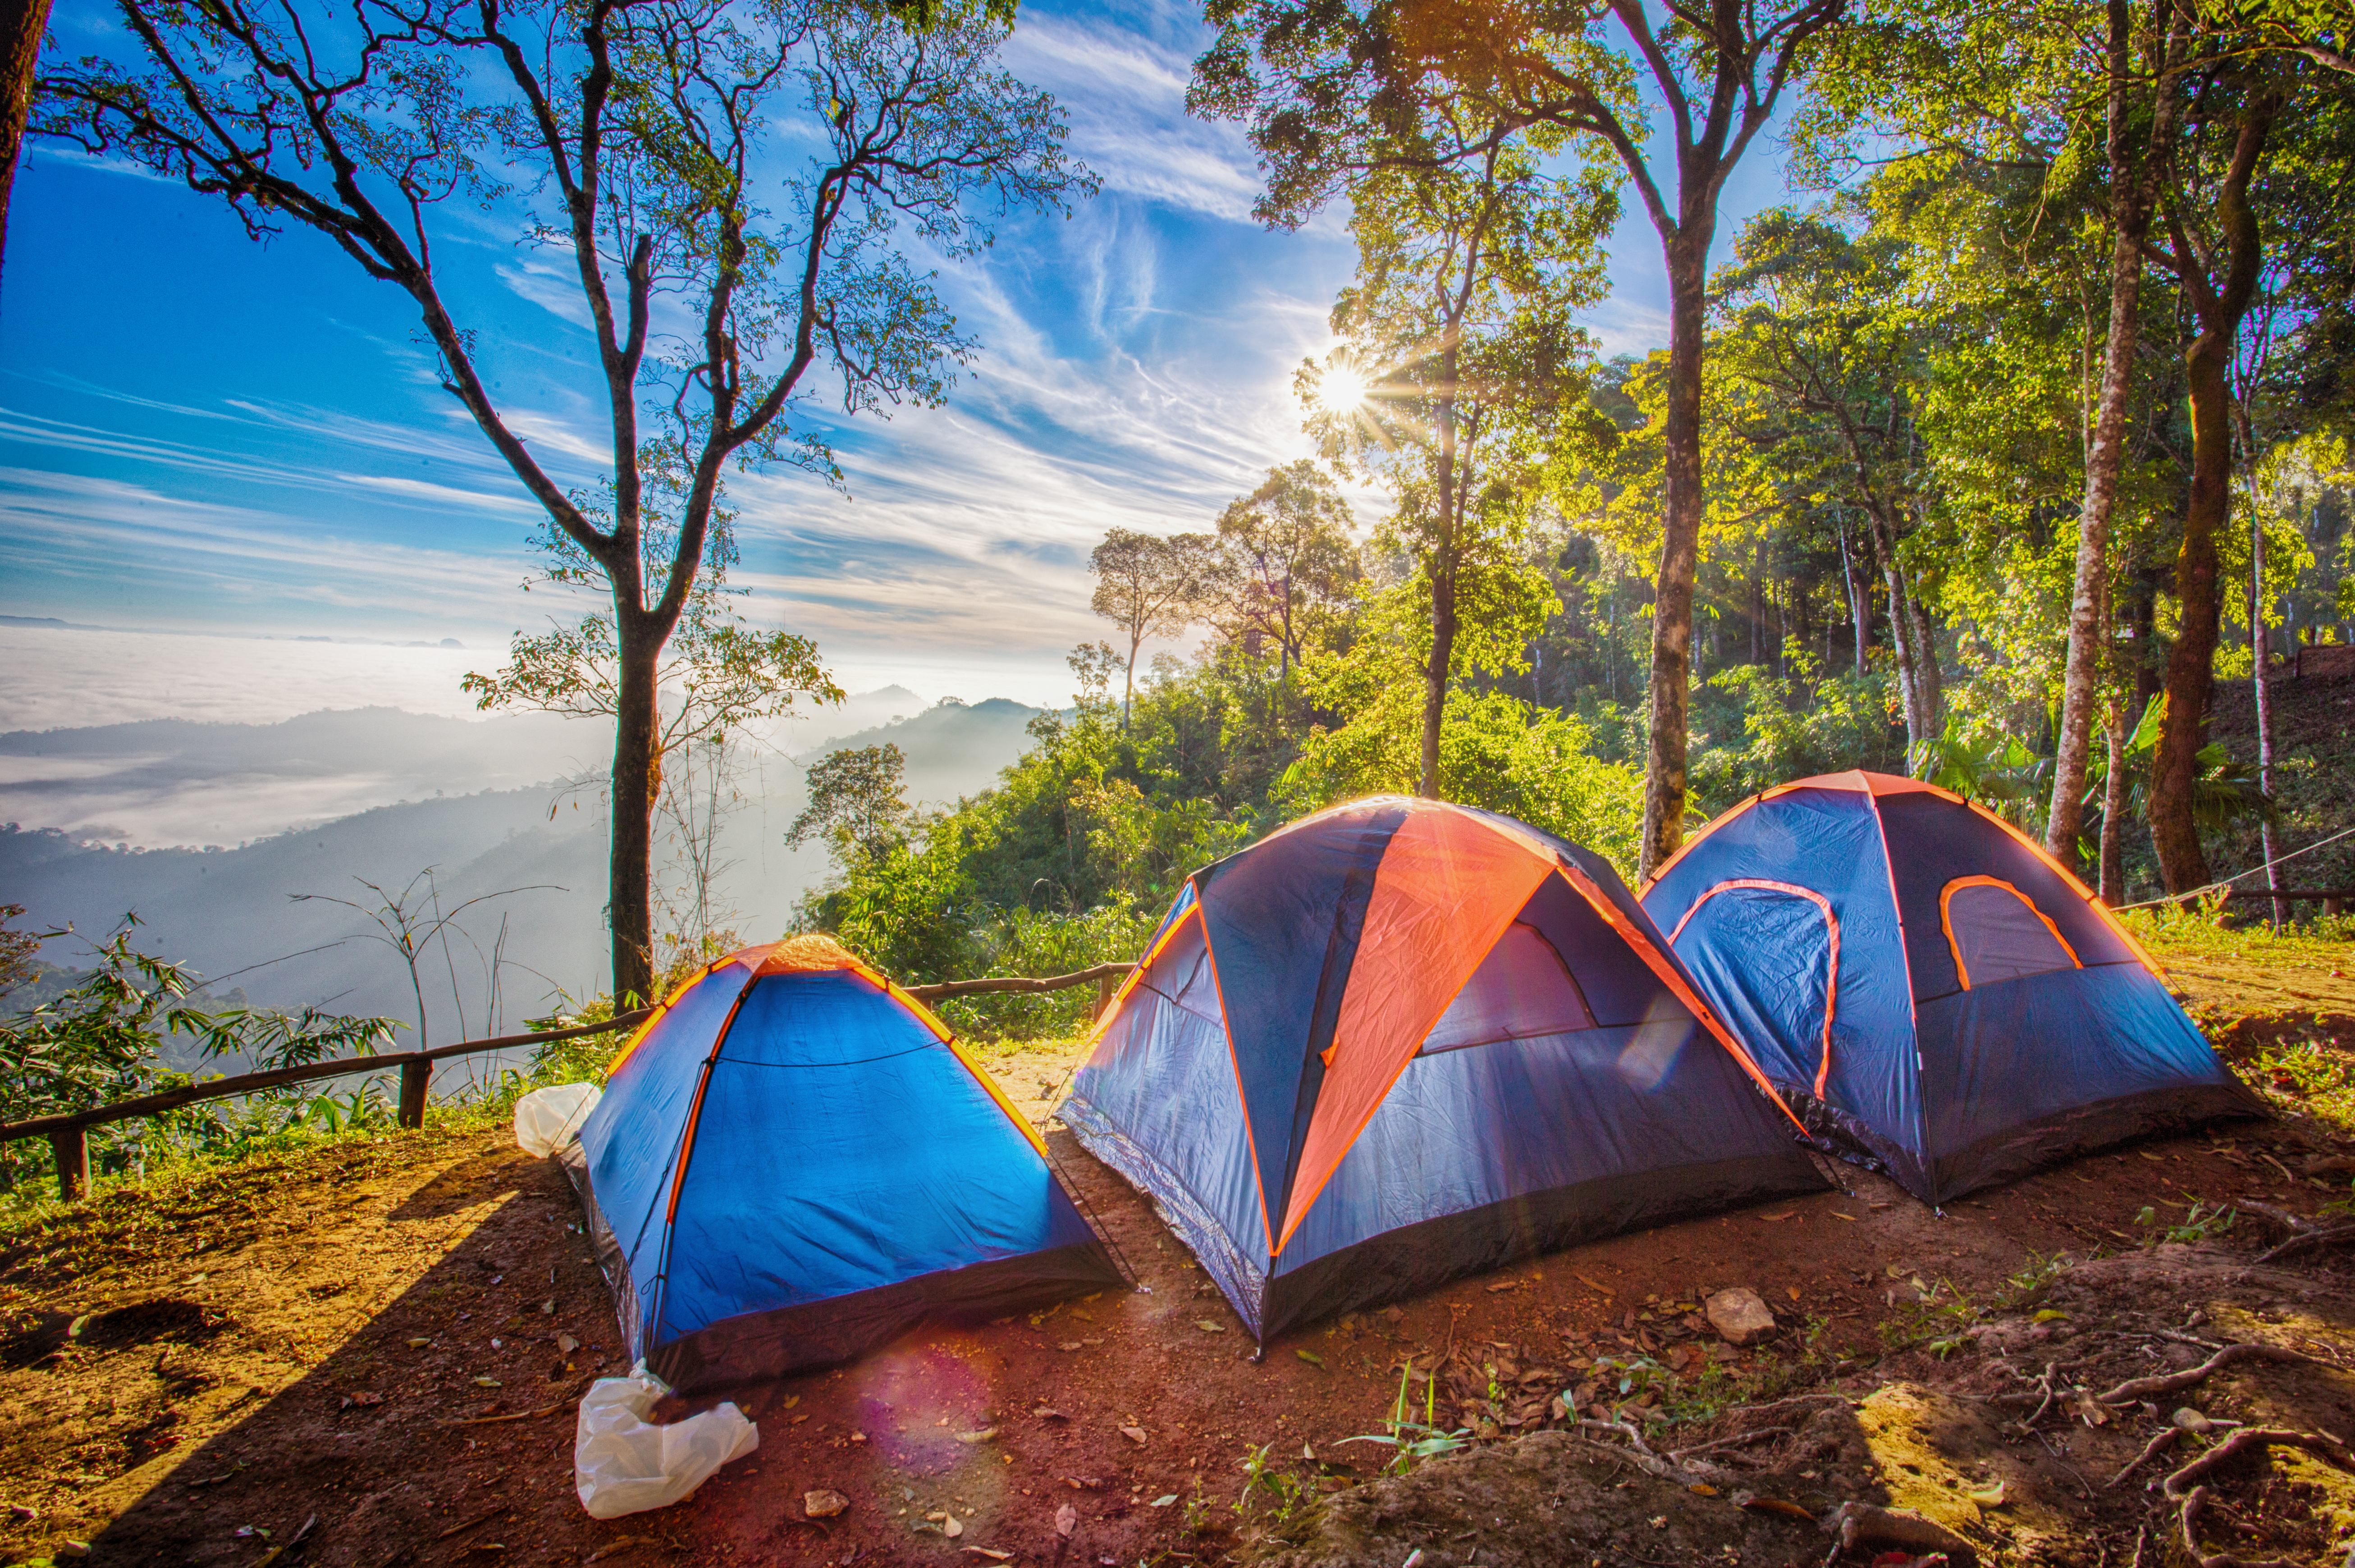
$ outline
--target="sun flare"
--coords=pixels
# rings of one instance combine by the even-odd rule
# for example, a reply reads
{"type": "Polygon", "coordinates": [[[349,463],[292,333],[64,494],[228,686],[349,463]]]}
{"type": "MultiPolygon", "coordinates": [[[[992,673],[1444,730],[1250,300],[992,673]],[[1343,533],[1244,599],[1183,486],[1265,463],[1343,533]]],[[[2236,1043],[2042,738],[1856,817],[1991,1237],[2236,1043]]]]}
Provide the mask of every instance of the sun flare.
{"type": "Polygon", "coordinates": [[[1346,413],[1359,408],[1368,398],[1371,383],[1356,366],[1343,360],[1328,366],[1322,378],[1318,392],[1318,400],[1329,413],[1346,413]]]}

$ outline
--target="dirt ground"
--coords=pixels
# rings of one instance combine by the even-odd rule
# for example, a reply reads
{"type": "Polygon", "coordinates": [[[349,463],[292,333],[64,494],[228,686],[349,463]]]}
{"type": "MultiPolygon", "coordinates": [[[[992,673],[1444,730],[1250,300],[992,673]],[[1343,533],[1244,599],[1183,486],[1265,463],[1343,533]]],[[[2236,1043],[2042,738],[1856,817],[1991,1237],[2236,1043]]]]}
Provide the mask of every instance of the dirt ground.
{"type": "MultiPolygon", "coordinates": [[[[2278,1092],[2283,1117],[2097,1156],[1933,1212],[1874,1176],[1838,1167],[1844,1189],[1600,1242],[1284,1338],[1256,1365],[1237,1319],[1141,1199],[1056,1130],[1060,1168],[1138,1277],[1139,1288],[997,1323],[928,1329],[856,1364],[741,1392],[762,1445],[679,1507],[606,1523],[588,1519],[571,1491],[572,1405],[593,1375],[620,1372],[612,1308],[558,1168],[523,1156],[503,1131],[428,1130],[250,1161],[84,1204],[0,1252],[0,1562],[68,1561],[77,1541],[101,1564],[727,1563],[1221,1563],[1421,1564],[1821,1563],[1830,1543],[1811,1520],[1853,1500],[1905,1509],[1950,1529],[1984,1561],[2104,1566],[2167,1561],[2172,1506],[2143,1488],[2166,1464],[2105,1485],[2178,1411],[2355,1436],[2355,1279],[2344,1249],[2253,1264],[2274,1233],[2254,1218],[2204,1236],[2200,1221],[2226,1201],[2308,1214],[2346,1190],[2355,1145],[2278,1092]],[[1388,1447],[1346,1439],[1384,1433],[1404,1375],[1440,1426],[1471,1433],[1468,1451],[1380,1479],[1388,1447]],[[2094,1396],[2129,1377],[2181,1368],[2241,1341],[2296,1349],[2307,1360],[2243,1362],[2177,1394],[2105,1407],[2094,1396]],[[1696,1312],[1707,1293],[1735,1285],[1757,1290],[1782,1321],[1764,1345],[1735,1351],[1696,1312]],[[1620,1410],[1669,1474],[1647,1474],[1619,1434],[1573,1423],[1620,1410]],[[850,1499],[847,1512],[811,1520],[805,1494],[826,1488],[850,1499]]],[[[2201,1526],[2209,1550],[2336,1565],[2355,1536],[2355,1477],[2279,1448],[2219,1468],[2201,1526]]],[[[1007,1090],[1042,1117],[1068,1061],[1041,1051],[992,1059],[1007,1090]]]]}

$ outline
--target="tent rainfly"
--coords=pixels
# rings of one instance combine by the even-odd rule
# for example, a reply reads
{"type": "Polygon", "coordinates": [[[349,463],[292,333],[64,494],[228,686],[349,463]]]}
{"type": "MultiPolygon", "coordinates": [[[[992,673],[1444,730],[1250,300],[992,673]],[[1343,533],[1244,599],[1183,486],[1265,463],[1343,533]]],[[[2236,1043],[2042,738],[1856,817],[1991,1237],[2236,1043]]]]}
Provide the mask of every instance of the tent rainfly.
{"type": "Polygon", "coordinates": [[[1377,796],[1305,817],[1189,878],[1143,960],[1105,1013],[1060,1115],[1082,1144],[1149,1195],[1263,1345],[1293,1323],[1401,1295],[1588,1237],[1827,1185],[1807,1161],[1794,1123],[1738,1043],[1715,1022],[1657,930],[1605,860],[1509,818],[1430,800],[1377,796]]]}
{"type": "Polygon", "coordinates": [[[1828,1149],[1880,1169],[1933,1205],[2087,1149],[2222,1118],[2265,1114],[2177,1005],[2147,954],[2085,887],[2007,822],[1945,790],[1904,777],[1854,772],[1795,781],[1742,803],[1709,824],[1648,884],[1643,900],[1715,1008],[1749,1044],[1769,1076],[1828,1149]]]}

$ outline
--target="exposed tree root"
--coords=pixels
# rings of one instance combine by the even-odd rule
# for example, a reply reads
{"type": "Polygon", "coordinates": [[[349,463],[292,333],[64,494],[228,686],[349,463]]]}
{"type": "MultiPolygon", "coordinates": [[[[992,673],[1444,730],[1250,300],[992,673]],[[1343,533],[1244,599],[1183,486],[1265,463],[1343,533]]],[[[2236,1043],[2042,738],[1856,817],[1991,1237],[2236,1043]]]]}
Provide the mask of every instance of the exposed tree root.
{"type": "Polygon", "coordinates": [[[1742,1477],[1705,1461],[1681,1466],[1650,1449],[1635,1425],[1625,1421],[1600,1421],[1581,1416],[1575,1424],[1579,1429],[1614,1434],[1625,1438],[1628,1447],[1623,1450],[1604,1443],[1592,1445],[1629,1460],[1651,1475],[1688,1487],[1699,1484],[1720,1486],[1740,1485],[1742,1477]]]}
{"type": "Polygon", "coordinates": [[[2240,1342],[2222,1349],[2198,1366],[2177,1373],[2128,1380],[2097,1397],[2100,1403],[2113,1405],[2126,1404],[2173,1393],[2198,1384],[2221,1369],[2239,1361],[2257,1360],[2278,1361],[2312,1362],[2312,1358],[2286,1348],[2240,1342]]]}
{"type": "Polygon", "coordinates": [[[2259,1254],[2254,1261],[2260,1264],[2267,1263],[2298,1250],[2309,1247],[2318,1248],[2345,1243],[2355,1243],[2355,1222],[2333,1227],[2314,1229],[2301,1232],[2259,1254]]]}
{"type": "Polygon", "coordinates": [[[2248,1449],[2277,1445],[2296,1446],[2312,1453],[2350,1474],[2355,1474],[2355,1457],[2342,1443],[2328,1435],[2281,1428],[2243,1427],[2214,1447],[2167,1476],[2162,1487],[2163,1495],[2177,1505],[2179,1527],[2184,1550],[2198,1568],[2298,1568],[2280,1558],[2252,1563],[2227,1552],[2206,1553],[2200,1547],[2197,1530],[2199,1516],[2212,1496],[2203,1477],[2248,1449]]]}
{"type": "Polygon", "coordinates": [[[1689,1456],[1706,1453],[1713,1450],[1743,1445],[1767,1439],[1791,1435],[1796,1429],[1788,1427],[1767,1427],[1732,1435],[1688,1448],[1671,1451],[1668,1457],[1673,1462],[1682,1461],[1689,1456]]]}

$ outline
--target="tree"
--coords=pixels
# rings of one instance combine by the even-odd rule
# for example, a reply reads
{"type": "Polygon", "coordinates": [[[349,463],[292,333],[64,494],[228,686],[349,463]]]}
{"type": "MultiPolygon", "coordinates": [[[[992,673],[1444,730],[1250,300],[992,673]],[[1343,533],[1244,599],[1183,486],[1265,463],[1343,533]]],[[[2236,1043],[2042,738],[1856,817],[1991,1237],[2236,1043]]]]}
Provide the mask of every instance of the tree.
{"type": "MultiPolygon", "coordinates": [[[[1425,104],[1441,101],[1488,123],[1497,141],[1540,124],[1589,141],[1624,166],[1661,242],[1670,293],[1670,345],[1661,552],[1653,623],[1643,866],[1646,873],[1678,848],[1684,829],[1693,588],[1704,506],[1700,447],[1706,270],[1722,188],[1799,69],[1801,50],[1841,17],[1847,0],[1800,0],[1768,11],[1729,2],[1670,8],[1667,27],[1657,30],[1641,0],[1508,0],[1471,7],[1441,0],[1372,0],[1361,7],[1316,0],[1211,0],[1206,11],[1220,35],[1197,64],[1189,101],[1205,113],[1249,121],[1270,178],[1258,209],[1268,221],[1297,225],[1351,175],[1398,153],[1382,144],[1425,104]],[[1639,76],[1668,109],[1673,157],[1650,158],[1635,85],[1639,76]],[[1623,49],[1600,41],[1614,21],[1626,39],[1623,49]]],[[[1482,149],[1467,144],[1455,155],[1472,160],[1482,149]]]]}
{"type": "MultiPolygon", "coordinates": [[[[2127,438],[2126,421],[2138,340],[2142,269],[2160,175],[2168,156],[2180,99],[2175,77],[2183,30],[2172,5],[2158,7],[2163,25],[2143,30],[2147,63],[2137,73],[2134,10],[2128,0],[2107,0],[2104,96],[2111,251],[2107,325],[2096,411],[2091,422],[2074,569],[2062,700],[2045,837],[2047,851],[2066,865],[2074,865],[2089,765],[2091,733],[2108,643],[2109,538],[2127,438]]],[[[2115,754],[2120,725],[2115,711],[2107,727],[2115,754]]]]}
{"type": "Polygon", "coordinates": [[[1150,636],[1176,636],[1201,615],[1216,566],[1216,541],[1211,536],[1192,533],[1164,537],[1115,527],[1091,554],[1090,566],[1097,580],[1090,603],[1094,613],[1116,624],[1128,637],[1121,723],[1126,729],[1135,690],[1135,664],[1143,641],[1150,636]]]}
{"type": "Polygon", "coordinates": [[[1897,547],[1919,524],[1928,501],[1929,459],[1916,423],[1923,351],[1900,300],[1904,285],[1898,246],[1885,236],[1855,240],[1824,215],[1804,216],[1785,209],[1761,214],[1742,235],[1734,261],[1715,282],[1721,331],[1713,349],[1725,374],[1760,389],[1774,417],[1762,460],[1785,473],[1808,475],[1849,502],[1863,517],[1870,555],[1883,579],[1910,752],[1919,752],[1943,733],[1938,660],[1929,615],[1916,584],[1909,584],[1897,547]]]}
{"type": "Polygon", "coordinates": [[[1339,607],[1359,573],[1348,506],[1327,475],[1308,460],[1271,469],[1267,480],[1250,495],[1234,500],[1220,516],[1218,526],[1220,592],[1231,637],[1273,640],[1279,649],[1280,675],[1286,678],[1302,656],[1312,620],[1339,607]]]}
{"type": "Polygon", "coordinates": [[[659,788],[663,650],[693,606],[706,560],[727,554],[721,486],[728,467],[788,463],[839,481],[811,405],[829,368],[847,414],[939,402],[975,347],[899,248],[903,229],[932,252],[964,258],[989,240],[980,209],[1060,206],[1092,184],[1064,155],[1065,123],[1052,101],[996,69],[1003,28],[974,8],[942,4],[925,27],[845,0],[366,0],[343,8],[317,0],[120,0],[124,59],[82,60],[41,79],[39,132],[136,163],[227,204],[258,240],[292,224],[314,230],[416,307],[439,377],[561,535],[589,560],[613,603],[605,626],[616,727],[609,912],[616,994],[650,994],[652,817],[659,788]],[[498,398],[498,342],[467,325],[441,259],[483,226],[482,207],[566,261],[588,327],[611,443],[595,504],[569,489],[518,432],[498,398]]]}
{"type": "Polygon", "coordinates": [[[813,841],[826,841],[846,867],[858,859],[875,863],[908,839],[915,814],[904,796],[905,755],[895,743],[831,752],[806,769],[808,801],[784,835],[787,846],[797,848],[813,841]]]}
{"type": "Polygon", "coordinates": [[[50,0],[0,0],[0,262],[5,261],[6,229],[14,176],[20,159],[33,94],[37,60],[50,9],[50,0]]]}
{"type": "Polygon", "coordinates": [[[2164,203],[2166,242],[2155,248],[2183,287],[2200,329],[2185,354],[2193,452],[2175,581],[2181,624],[2168,665],[2166,710],[2153,763],[2147,810],[2154,843],[2169,891],[2186,891],[2210,880],[2194,806],[2220,630],[2219,543],[2232,512],[2233,438],[2231,378],[2240,327],[2254,299],[2263,264],[2264,239],[2252,188],[2275,123],[2287,106],[2293,84],[2288,69],[2262,59],[2251,66],[2227,65],[2206,85],[2186,124],[2193,144],[2173,156],[2164,203]]]}
{"type": "Polygon", "coordinates": [[[1456,664],[1460,602],[1469,579],[1514,560],[1555,417],[1582,404],[1592,347],[1570,313],[1599,297],[1604,286],[1599,244],[1617,211],[1608,186],[1589,168],[1548,169],[1546,155],[1561,151],[1559,133],[1508,139],[1489,118],[1435,103],[1410,121],[1402,117],[1348,188],[1360,262],[1329,318],[1341,345],[1323,366],[1305,365],[1297,382],[1326,456],[1380,479],[1397,504],[1381,540],[1412,559],[1428,605],[1430,637],[1423,679],[1418,791],[1434,796],[1441,786],[1441,732],[1456,664]]]}

